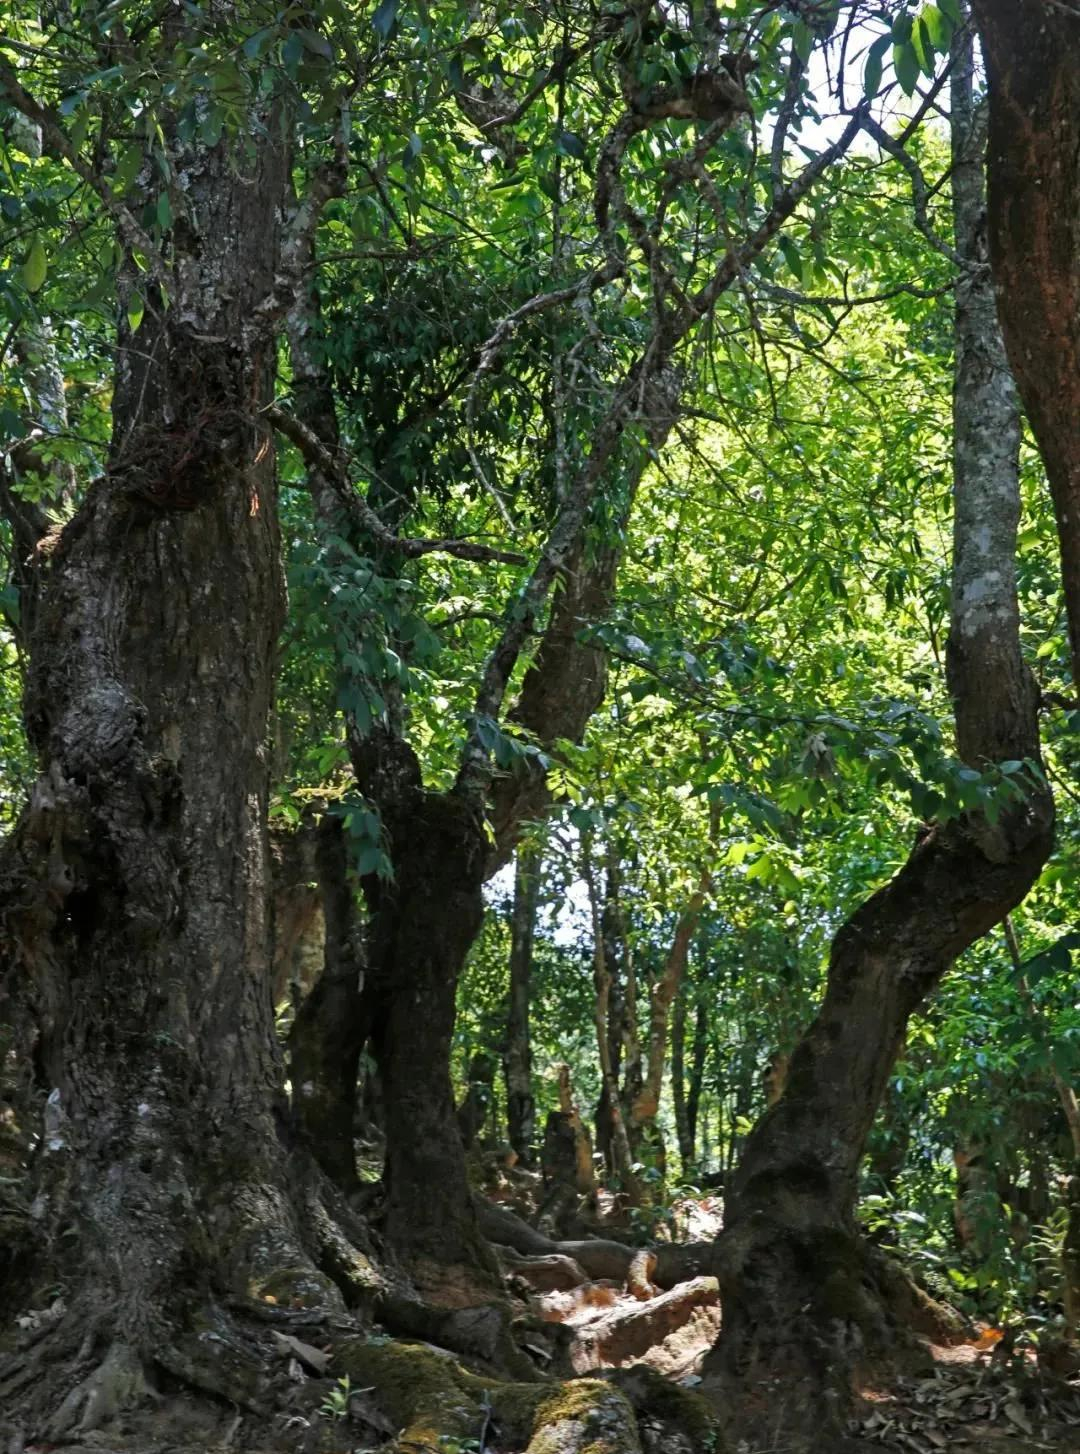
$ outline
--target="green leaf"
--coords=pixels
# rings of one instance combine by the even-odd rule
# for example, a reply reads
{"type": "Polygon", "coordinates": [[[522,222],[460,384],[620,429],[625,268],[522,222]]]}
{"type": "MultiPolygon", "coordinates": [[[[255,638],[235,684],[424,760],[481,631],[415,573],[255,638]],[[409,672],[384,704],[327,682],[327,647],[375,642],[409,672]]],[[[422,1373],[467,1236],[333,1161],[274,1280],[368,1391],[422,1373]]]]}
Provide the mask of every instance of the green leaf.
{"type": "Polygon", "coordinates": [[[35,293],[43,286],[46,278],[48,265],[45,249],[40,234],[36,234],[22,269],[22,280],[28,292],[35,293]]]}
{"type": "Polygon", "coordinates": [[[919,17],[913,29],[912,42],[921,70],[926,76],[932,76],[935,68],[935,57],[933,45],[928,28],[923,18],[919,17]]]}
{"type": "Polygon", "coordinates": [[[369,842],[362,843],[356,852],[355,863],[357,873],[363,877],[379,872],[382,865],[383,856],[378,842],[369,842]]]}
{"type": "Polygon", "coordinates": [[[801,280],[802,274],[802,263],[798,249],[792,239],[786,234],[781,234],[779,241],[779,247],[788,268],[795,277],[801,280]]]}
{"type": "Polygon", "coordinates": [[[328,61],[332,61],[334,57],[333,48],[328,40],[317,31],[309,28],[302,28],[297,32],[306,49],[328,61]]]}
{"type": "Polygon", "coordinates": [[[172,216],[170,200],[167,192],[162,192],[158,198],[156,210],[157,221],[163,231],[167,231],[172,226],[172,216]]]}
{"type": "Polygon", "coordinates": [[[244,55],[250,60],[254,60],[258,58],[273,33],[272,27],[264,27],[246,38],[242,47],[244,55]]]}
{"type": "Polygon", "coordinates": [[[137,331],[143,319],[145,308],[144,300],[138,292],[134,292],[129,301],[127,309],[127,319],[129,327],[133,334],[137,331]]]}
{"type": "Polygon", "coordinates": [[[372,26],[381,41],[385,42],[392,32],[396,23],[398,11],[398,0],[381,0],[372,17],[372,26]]]}
{"type": "Polygon", "coordinates": [[[200,138],[207,147],[215,147],[222,136],[225,118],[225,112],[223,108],[217,105],[213,105],[201,121],[198,128],[200,138]]]}
{"type": "Polygon", "coordinates": [[[893,61],[897,79],[905,95],[910,96],[914,93],[921,71],[919,59],[913,43],[909,40],[893,46],[893,61]]]}
{"type": "Polygon", "coordinates": [[[794,25],[792,31],[792,42],[795,53],[802,62],[806,63],[809,59],[814,45],[814,36],[812,31],[805,21],[799,20],[794,25]]]}
{"type": "Polygon", "coordinates": [[[953,23],[937,5],[931,4],[924,7],[918,20],[925,28],[931,44],[940,54],[947,53],[954,27],[953,23]]]}
{"type": "Polygon", "coordinates": [[[875,97],[881,85],[884,56],[891,43],[891,36],[886,34],[881,36],[869,47],[864,67],[863,90],[867,97],[875,97]]]}
{"type": "Polygon", "coordinates": [[[134,143],[125,147],[118,159],[112,178],[112,187],[114,194],[121,196],[125,194],[133,183],[143,163],[145,155],[143,147],[139,144],[134,143]]]}

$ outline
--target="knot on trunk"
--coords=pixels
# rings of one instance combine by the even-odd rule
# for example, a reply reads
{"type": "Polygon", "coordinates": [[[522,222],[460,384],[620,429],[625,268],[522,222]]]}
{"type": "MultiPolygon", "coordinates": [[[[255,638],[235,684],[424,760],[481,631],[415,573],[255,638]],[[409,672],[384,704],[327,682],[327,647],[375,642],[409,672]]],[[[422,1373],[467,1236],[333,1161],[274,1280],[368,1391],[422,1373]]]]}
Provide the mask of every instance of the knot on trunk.
{"type": "Polygon", "coordinates": [[[139,405],[131,418],[118,421],[108,475],[126,493],[164,510],[194,510],[220,491],[223,477],[255,463],[260,451],[253,420],[254,382],[260,372],[258,361],[249,367],[220,339],[198,335],[185,328],[163,329],[156,348],[150,347],[139,405]]]}

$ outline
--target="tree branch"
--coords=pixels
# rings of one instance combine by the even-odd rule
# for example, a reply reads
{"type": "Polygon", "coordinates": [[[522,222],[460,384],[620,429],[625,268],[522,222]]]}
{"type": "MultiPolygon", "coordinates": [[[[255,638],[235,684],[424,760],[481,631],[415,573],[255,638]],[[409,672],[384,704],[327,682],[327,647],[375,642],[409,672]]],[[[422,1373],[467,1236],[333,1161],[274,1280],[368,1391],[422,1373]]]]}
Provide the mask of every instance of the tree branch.
{"type": "Polygon", "coordinates": [[[453,537],[435,538],[400,537],[388,528],[361,495],[357,494],[347,477],[339,457],[329,450],[308,426],[275,404],[263,411],[274,427],[294,444],[308,464],[318,470],[332,487],[342,510],[360,531],[370,537],[374,543],[395,551],[408,558],[417,558],[429,554],[440,553],[464,560],[524,565],[528,558],[519,553],[486,546],[475,542],[453,537]]]}

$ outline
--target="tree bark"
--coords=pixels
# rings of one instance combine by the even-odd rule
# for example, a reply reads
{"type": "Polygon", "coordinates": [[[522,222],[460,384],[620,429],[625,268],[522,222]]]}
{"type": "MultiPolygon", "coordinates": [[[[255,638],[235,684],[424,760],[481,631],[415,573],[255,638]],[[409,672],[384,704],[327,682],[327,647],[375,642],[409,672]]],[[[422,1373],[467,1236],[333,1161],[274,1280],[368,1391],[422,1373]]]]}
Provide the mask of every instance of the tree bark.
{"type": "MultiPolygon", "coordinates": [[[[782,1376],[795,1432],[809,1412],[835,1428],[850,1396],[851,1372],[860,1356],[887,1355],[892,1342],[877,1280],[858,1239],[854,1219],[859,1164],[871,1125],[910,1017],[961,952],[1003,919],[1033,884],[1052,846],[1053,807],[1042,779],[1032,776],[1022,801],[1014,801],[994,824],[975,811],[928,828],[895,878],[856,911],[834,940],[822,1009],[794,1052],[785,1091],[750,1135],[727,1200],[727,1225],[720,1243],[725,1327],[711,1363],[741,1399],[782,1376]]],[[[971,93],[972,55],[969,36],[958,41],[953,79],[953,182],[956,247],[964,266],[957,283],[955,319],[954,458],[954,548],[948,669],[960,756],[979,770],[1006,759],[1038,760],[1037,689],[1021,656],[1015,582],[1019,425],[1015,395],[994,313],[993,293],[980,243],[982,208],[981,150],[971,93]]]]}
{"type": "Polygon", "coordinates": [[[107,475],[94,482],[44,564],[26,692],[26,719],[40,774],[0,862],[0,959],[37,1020],[37,1060],[50,1097],[34,1176],[42,1275],[68,1284],[67,1312],[31,1353],[6,1358],[0,1374],[0,1406],[21,1408],[31,1429],[54,1437],[89,1430],[142,1399],[159,1371],[248,1405],[259,1402],[260,1359],[224,1310],[223,1294],[343,1307],[339,1291],[317,1267],[323,1229],[308,1198],[315,1176],[290,1145],[269,990],[266,736],[283,599],[273,443],[258,412],[272,397],[276,349],[268,317],[281,275],[289,157],[278,115],[253,117],[252,136],[210,148],[171,139],[178,220],[166,254],[146,243],[145,316],[136,339],[121,326],[113,398],[113,435],[107,475]],[[169,278],[168,308],[152,279],[169,278]]]}
{"type": "Polygon", "coordinates": [[[987,69],[989,88],[988,209],[990,246],[1001,322],[1012,368],[1047,471],[1057,519],[1074,679],[1080,682],[1080,162],[1080,66],[1080,18],[1075,9],[1043,0],[971,0],[987,69]]]}
{"type": "Polygon", "coordinates": [[[597,875],[587,844],[583,859],[583,873],[589,897],[593,933],[594,1019],[602,1088],[597,1117],[597,1138],[611,1169],[619,1179],[621,1188],[635,1205],[640,1201],[640,1189],[633,1162],[618,1083],[618,1069],[613,1052],[612,1020],[610,1012],[613,976],[611,966],[610,938],[605,928],[606,911],[611,901],[613,881],[610,869],[606,879],[607,897],[602,905],[597,875]]]}
{"type": "Polygon", "coordinates": [[[535,1157],[535,1100],[533,1095],[530,1024],[531,1012],[531,981],[535,927],[539,893],[541,858],[538,849],[522,844],[517,850],[512,917],[509,974],[509,1002],[504,1063],[507,1092],[508,1137],[521,1165],[531,1166],[535,1157]]]}
{"type": "Polygon", "coordinates": [[[294,1113],[322,1167],[346,1193],[358,1184],[354,1144],[358,1065],[368,1032],[366,1009],[360,990],[364,974],[364,951],[357,916],[344,832],[340,818],[325,813],[315,830],[314,867],[324,929],[322,971],[298,1009],[287,1044],[294,1113]]]}
{"type": "Polygon", "coordinates": [[[457,1120],[450,1071],[458,978],[483,917],[482,888],[487,842],[482,824],[469,807],[454,795],[425,792],[414,760],[409,752],[410,786],[399,784],[383,813],[394,871],[392,881],[364,880],[371,916],[367,993],[371,1017],[371,1044],[382,1078],[386,1131],[385,1231],[421,1286],[437,1297],[452,1279],[454,1267],[480,1301],[500,1286],[497,1265],[477,1226],[457,1120]]]}

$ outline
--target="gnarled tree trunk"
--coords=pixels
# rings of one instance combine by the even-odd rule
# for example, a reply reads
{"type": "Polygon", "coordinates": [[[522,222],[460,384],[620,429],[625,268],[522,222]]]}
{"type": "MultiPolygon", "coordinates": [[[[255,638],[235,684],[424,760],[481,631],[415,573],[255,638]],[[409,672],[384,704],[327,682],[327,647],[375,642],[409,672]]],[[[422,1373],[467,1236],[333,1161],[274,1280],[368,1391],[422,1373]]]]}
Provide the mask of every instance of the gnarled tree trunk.
{"type": "Polygon", "coordinates": [[[468,1291],[482,1297],[500,1285],[497,1265],[478,1229],[455,1110],[450,1068],[458,979],[483,917],[482,882],[487,843],[481,822],[466,804],[452,794],[428,793],[419,785],[418,775],[412,786],[396,789],[391,810],[383,815],[394,872],[392,882],[365,882],[372,917],[367,988],[373,1050],[383,1082],[386,1142],[386,1233],[421,1285],[436,1294],[447,1285],[447,1268],[463,1269],[468,1291]]]}
{"type": "MultiPolygon", "coordinates": [[[[266,742],[276,642],[284,611],[273,445],[259,411],[272,395],[276,349],[267,317],[282,279],[288,149],[274,113],[259,116],[243,145],[169,142],[176,171],[176,229],[162,250],[141,239],[146,272],[126,271],[124,287],[146,290],[146,313],[137,337],[120,329],[110,461],[43,564],[26,693],[26,721],[40,773],[0,863],[0,958],[37,1023],[37,1060],[49,1094],[42,1144],[33,1172],[41,1277],[67,1284],[67,1308],[50,1335],[0,1367],[0,1407],[21,1413],[30,1432],[85,1432],[142,1399],[160,1370],[249,1406],[259,1401],[260,1357],[224,1310],[224,1299],[269,1294],[342,1308],[341,1295],[315,1265],[323,1229],[306,1197],[315,1182],[289,1145],[269,982],[266,742]]],[[[128,215],[120,233],[130,249],[138,229],[128,215]]],[[[0,73],[15,104],[28,104],[0,73]]]]}
{"type": "MultiPolygon", "coordinates": [[[[1002,920],[1032,886],[1052,846],[1052,799],[1039,777],[1031,775],[1022,801],[1014,801],[994,824],[975,811],[925,830],[900,873],[853,914],[834,939],[822,1009],[794,1052],[785,1090],[752,1131],[728,1196],[726,1228],[720,1243],[725,1326],[712,1363],[743,1399],[761,1386],[785,1387],[795,1430],[808,1414],[835,1426],[849,1394],[851,1373],[862,1356],[887,1353],[892,1337],[854,1221],[858,1171],[866,1140],[909,1018],[962,951],[1002,920]]],[[[954,547],[948,677],[955,703],[957,747],[962,760],[981,771],[1005,760],[1038,760],[1037,690],[1021,654],[1014,563],[1018,515],[1019,412],[995,317],[993,292],[981,245],[982,147],[972,96],[971,39],[958,42],[953,84],[954,209],[957,250],[964,262],[955,297],[954,547]]]]}
{"type": "Polygon", "coordinates": [[[299,1007],[287,1043],[294,1112],[322,1166],[344,1191],[354,1190],[357,1182],[354,1142],[358,1063],[368,1031],[366,1006],[360,991],[364,970],[364,953],[343,826],[340,818],[326,813],[313,831],[312,862],[323,930],[322,970],[299,1007]]]}

